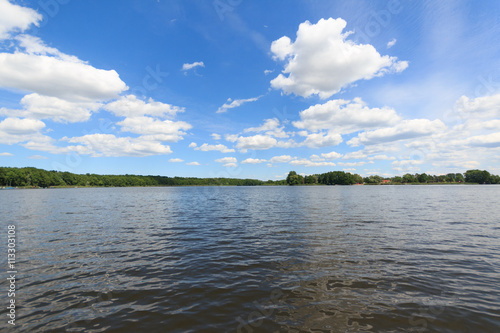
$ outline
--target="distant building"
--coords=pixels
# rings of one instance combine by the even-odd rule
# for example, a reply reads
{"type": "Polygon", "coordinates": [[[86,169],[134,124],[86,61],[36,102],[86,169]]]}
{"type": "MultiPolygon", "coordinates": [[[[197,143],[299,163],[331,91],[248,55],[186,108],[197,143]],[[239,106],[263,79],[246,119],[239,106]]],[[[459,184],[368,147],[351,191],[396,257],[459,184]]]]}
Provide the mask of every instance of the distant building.
{"type": "Polygon", "coordinates": [[[382,180],[381,184],[386,184],[391,182],[391,180],[387,179],[383,179],[385,180],[382,180]]]}

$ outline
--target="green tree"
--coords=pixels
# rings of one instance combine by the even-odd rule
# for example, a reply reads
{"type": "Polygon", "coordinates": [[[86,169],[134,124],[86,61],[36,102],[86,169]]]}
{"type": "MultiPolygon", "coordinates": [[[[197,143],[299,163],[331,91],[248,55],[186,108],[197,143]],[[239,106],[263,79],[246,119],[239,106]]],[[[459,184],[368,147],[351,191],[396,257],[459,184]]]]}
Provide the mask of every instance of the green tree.
{"type": "Polygon", "coordinates": [[[491,183],[491,174],[487,171],[474,169],[476,170],[469,170],[465,172],[465,181],[469,183],[487,184],[491,183]]]}
{"type": "Polygon", "coordinates": [[[304,182],[304,178],[300,175],[299,175],[294,171],[290,171],[287,177],[286,182],[289,185],[296,185],[303,184],[304,182]]]}
{"type": "Polygon", "coordinates": [[[419,183],[428,183],[431,178],[430,176],[425,173],[418,175],[417,179],[419,183]]]}
{"type": "Polygon", "coordinates": [[[403,176],[403,182],[406,183],[412,183],[416,182],[416,179],[414,175],[408,173],[403,176]]]}
{"type": "Polygon", "coordinates": [[[304,180],[305,184],[316,184],[317,182],[317,177],[314,175],[307,175],[309,176],[305,176],[304,180]]]}

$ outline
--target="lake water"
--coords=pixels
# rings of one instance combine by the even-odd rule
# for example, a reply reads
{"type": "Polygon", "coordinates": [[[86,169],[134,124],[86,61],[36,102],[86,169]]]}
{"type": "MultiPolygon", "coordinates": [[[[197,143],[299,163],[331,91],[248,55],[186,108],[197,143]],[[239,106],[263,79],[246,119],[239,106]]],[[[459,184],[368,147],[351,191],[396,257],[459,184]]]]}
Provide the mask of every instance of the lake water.
{"type": "Polygon", "coordinates": [[[204,187],[138,188],[98,188],[0,191],[4,253],[1,257],[3,301],[0,330],[8,326],[6,289],[7,224],[15,224],[17,232],[16,332],[372,332],[500,332],[500,186],[437,186],[204,187]]]}

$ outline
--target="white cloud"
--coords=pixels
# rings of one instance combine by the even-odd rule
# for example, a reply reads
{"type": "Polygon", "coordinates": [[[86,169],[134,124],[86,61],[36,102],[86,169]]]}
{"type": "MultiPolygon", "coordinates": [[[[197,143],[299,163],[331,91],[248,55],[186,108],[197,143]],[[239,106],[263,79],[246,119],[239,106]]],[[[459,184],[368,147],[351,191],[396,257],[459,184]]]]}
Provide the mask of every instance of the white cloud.
{"type": "Polygon", "coordinates": [[[371,145],[388,142],[410,139],[430,135],[444,131],[446,127],[441,120],[437,120],[431,121],[427,119],[415,119],[411,120],[406,120],[402,121],[393,127],[379,129],[361,133],[356,137],[346,143],[352,146],[367,145],[371,145]]]}
{"type": "Polygon", "coordinates": [[[246,103],[251,102],[257,101],[258,99],[262,97],[263,96],[259,96],[257,97],[245,99],[239,99],[233,100],[229,97],[226,103],[224,103],[221,107],[220,106],[216,112],[217,113],[223,113],[227,112],[227,110],[238,107],[246,103]]]}
{"type": "Polygon", "coordinates": [[[146,135],[158,135],[156,139],[162,141],[176,142],[182,140],[182,136],[186,134],[184,131],[192,128],[191,124],[181,121],[159,120],[149,117],[129,117],[117,123],[121,128],[121,132],[128,132],[146,135]]]}
{"type": "Polygon", "coordinates": [[[49,47],[43,43],[41,39],[37,37],[29,35],[20,35],[15,37],[21,47],[25,49],[25,52],[31,55],[49,55],[53,56],[58,59],[64,61],[78,63],[87,63],[74,56],[65,54],[61,52],[55,48],[49,47]]]}
{"type": "Polygon", "coordinates": [[[496,119],[481,121],[473,119],[466,121],[464,124],[460,125],[455,129],[458,129],[461,133],[463,130],[478,131],[484,131],[482,130],[491,131],[500,131],[500,119],[496,119]]]}
{"type": "Polygon", "coordinates": [[[90,119],[92,113],[97,111],[102,105],[101,103],[93,102],[74,102],[68,101],[54,97],[45,96],[34,93],[25,96],[22,98],[21,103],[25,108],[12,110],[4,109],[0,109],[0,115],[31,118],[38,119],[51,119],[57,122],[68,122],[70,123],[86,121],[90,119]]]}
{"type": "Polygon", "coordinates": [[[27,158],[29,159],[47,159],[49,158],[41,155],[32,155],[27,158]]]}
{"type": "Polygon", "coordinates": [[[37,132],[46,126],[41,120],[28,119],[10,118],[5,118],[0,124],[0,131],[10,134],[27,134],[37,132]]]}
{"type": "Polygon", "coordinates": [[[222,163],[237,163],[237,159],[234,157],[223,157],[225,158],[216,159],[215,162],[222,163]]]}
{"type": "Polygon", "coordinates": [[[253,136],[245,137],[238,137],[236,147],[241,150],[244,151],[248,149],[260,150],[264,150],[272,148],[278,145],[278,141],[274,138],[270,136],[258,134],[253,136]]]}
{"type": "Polygon", "coordinates": [[[393,39],[387,43],[387,47],[388,49],[395,45],[397,41],[396,39],[393,39]]]}
{"type": "Polygon", "coordinates": [[[0,53],[0,87],[18,89],[24,91],[34,92],[42,95],[55,97],[66,100],[78,102],[93,102],[115,98],[120,93],[128,88],[114,70],[100,70],[84,63],[70,62],[43,55],[33,55],[22,53],[0,53]]]}
{"type": "Polygon", "coordinates": [[[308,167],[312,167],[331,166],[336,166],[336,164],[332,162],[323,162],[325,161],[319,162],[311,161],[307,159],[301,158],[303,159],[297,159],[290,161],[290,164],[293,165],[299,165],[308,167]]]}
{"type": "Polygon", "coordinates": [[[190,162],[186,163],[186,165],[193,166],[198,166],[202,165],[200,163],[195,161],[196,162],[190,162]]]}
{"type": "Polygon", "coordinates": [[[115,157],[122,156],[129,156],[140,157],[154,155],[164,155],[172,153],[172,152],[169,146],[162,145],[160,142],[146,139],[143,137],[134,138],[128,137],[117,137],[111,134],[91,134],[79,137],[67,138],[63,139],[71,143],[83,144],[76,146],[69,146],[66,148],[79,154],[88,154],[94,157],[107,156],[115,157]]]}
{"type": "Polygon", "coordinates": [[[339,99],[335,100],[331,100],[323,104],[319,104],[312,106],[305,110],[300,112],[300,120],[293,122],[294,126],[300,129],[305,129],[312,131],[327,129],[340,134],[345,134],[369,128],[386,127],[397,123],[400,119],[395,110],[387,107],[381,108],[369,108],[360,98],[356,98],[352,101],[339,99]]]}
{"type": "Polygon", "coordinates": [[[204,62],[202,61],[198,62],[188,63],[183,64],[182,69],[184,71],[185,71],[198,67],[205,67],[204,62]]]}
{"type": "Polygon", "coordinates": [[[5,119],[0,122],[0,144],[6,144],[10,145],[34,139],[41,136],[40,131],[46,126],[42,121],[33,119],[23,119],[10,117],[5,119]]]}
{"type": "Polygon", "coordinates": [[[376,156],[372,156],[367,159],[371,160],[375,160],[377,161],[384,160],[394,160],[395,158],[394,156],[390,157],[386,155],[374,155],[376,156]]]}
{"type": "Polygon", "coordinates": [[[237,159],[234,157],[226,157],[224,158],[216,159],[215,162],[221,163],[226,167],[236,167],[237,165],[237,159]]]}
{"type": "Polygon", "coordinates": [[[28,29],[32,24],[38,26],[40,22],[43,18],[41,14],[37,13],[35,10],[10,3],[8,0],[0,0],[0,40],[4,39],[9,38],[10,32],[22,32],[28,29]]]}
{"type": "Polygon", "coordinates": [[[295,42],[293,42],[286,36],[274,41],[270,47],[275,59],[287,61],[283,73],[271,81],[271,86],[276,89],[280,89],[287,94],[293,93],[300,96],[307,97],[317,93],[321,99],[328,98],[349,84],[362,79],[366,80],[392,72],[401,72],[408,66],[408,62],[398,61],[396,57],[381,56],[371,44],[356,44],[352,41],[346,39],[352,32],[341,33],[346,26],[346,21],[340,18],[336,19],[320,19],[316,25],[307,21],[299,25],[295,42]]]}
{"type": "Polygon", "coordinates": [[[56,140],[52,138],[38,133],[29,137],[27,142],[20,144],[27,149],[48,152],[54,154],[68,153],[71,151],[66,147],[60,147],[55,145],[56,140]]]}
{"type": "Polygon", "coordinates": [[[246,133],[251,132],[255,132],[259,133],[264,131],[266,135],[273,136],[277,138],[288,138],[289,136],[284,130],[284,126],[280,127],[279,128],[280,123],[278,119],[274,118],[272,119],[266,119],[263,125],[256,127],[248,128],[243,131],[246,133]]]}
{"type": "Polygon", "coordinates": [[[300,144],[313,148],[335,146],[339,144],[343,141],[341,135],[337,133],[325,133],[319,132],[321,133],[316,133],[308,134],[305,140],[300,144]]]}
{"type": "Polygon", "coordinates": [[[342,166],[353,167],[362,166],[368,163],[375,163],[372,161],[368,162],[362,161],[358,162],[338,162],[338,164],[342,166]]]}
{"type": "Polygon", "coordinates": [[[151,98],[146,102],[139,99],[134,95],[128,95],[113,102],[109,103],[104,106],[105,110],[109,111],[118,116],[131,117],[136,117],[148,115],[152,116],[161,117],[175,116],[178,112],[185,112],[184,108],[171,105],[155,101],[151,98]]]}
{"type": "Polygon", "coordinates": [[[325,160],[325,158],[323,158],[317,155],[314,154],[310,156],[310,160],[316,162],[326,161],[325,160]]]}
{"type": "Polygon", "coordinates": [[[179,158],[173,158],[168,160],[170,161],[168,162],[175,163],[180,163],[185,161],[179,158]]]}
{"type": "Polygon", "coordinates": [[[421,160],[399,160],[391,163],[391,165],[395,166],[396,167],[406,166],[411,165],[419,165],[425,163],[421,160]]]}
{"type": "Polygon", "coordinates": [[[465,140],[465,141],[469,146],[476,147],[482,147],[495,148],[500,147],[500,132],[495,132],[497,133],[493,133],[486,135],[480,135],[471,137],[465,140]]]}
{"type": "Polygon", "coordinates": [[[239,137],[237,134],[227,134],[224,136],[226,141],[231,142],[233,143],[237,141],[239,137]]]}
{"type": "Polygon", "coordinates": [[[212,133],[211,136],[214,140],[221,140],[221,136],[220,134],[212,133]]]}
{"type": "Polygon", "coordinates": [[[350,152],[345,154],[343,158],[345,160],[359,159],[363,159],[367,157],[367,155],[363,150],[359,150],[359,151],[350,152]]]}
{"type": "Polygon", "coordinates": [[[422,160],[398,160],[400,161],[395,161],[391,163],[394,170],[397,171],[401,172],[410,173],[419,172],[420,168],[416,166],[424,163],[424,161],[422,160]]]}
{"type": "Polygon", "coordinates": [[[264,159],[257,159],[249,158],[244,160],[240,163],[243,164],[257,164],[262,163],[267,161],[264,159]]]}
{"type": "Polygon", "coordinates": [[[322,153],[321,156],[326,159],[329,160],[337,159],[343,156],[343,155],[334,151],[333,151],[329,153],[322,153]]]}
{"type": "Polygon", "coordinates": [[[219,151],[223,153],[228,153],[235,152],[235,150],[231,149],[224,145],[220,144],[214,145],[210,145],[206,143],[205,143],[198,147],[196,143],[191,143],[189,147],[199,151],[205,151],[203,152],[212,151],[219,151]]]}
{"type": "Polygon", "coordinates": [[[280,156],[276,156],[272,157],[269,161],[271,163],[287,163],[297,158],[289,155],[282,155],[280,156]]]}
{"type": "Polygon", "coordinates": [[[3,157],[14,156],[14,155],[10,153],[4,152],[5,153],[0,153],[0,157],[3,157]]]}
{"type": "Polygon", "coordinates": [[[471,99],[466,96],[460,97],[455,106],[456,111],[463,117],[468,118],[496,118],[500,117],[500,93],[495,95],[487,96],[471,99]]]}

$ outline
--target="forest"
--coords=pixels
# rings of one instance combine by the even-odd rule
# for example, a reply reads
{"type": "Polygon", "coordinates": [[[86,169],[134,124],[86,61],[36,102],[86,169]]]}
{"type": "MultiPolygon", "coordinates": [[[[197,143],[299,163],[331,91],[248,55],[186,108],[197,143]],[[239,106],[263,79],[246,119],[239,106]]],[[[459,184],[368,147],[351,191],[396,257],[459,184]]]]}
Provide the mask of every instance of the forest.
{"type": "Polygon", "coordinates": [[[345,185],[364,184],[368,185],[391,184],[447,184],[445,183],[454,184],[466,183],[485,184],[500,184],[500,176],[491,174],[485,170],[467,170],[464,174],[460,173],[449,173],[445,175],[429,175],[425,173],[419,174],[412,174],[408,173],[402,176],[397,176],[390,178],[386,178],[376,175],[372,175],[364,178],[357,174],[352,174],[348,172],[340,171],[335,171],[319,174],[303,176],[292,170],[286,178],[287,185],[310,185],[314,184],[333,185],[345,185]]]}
{"type": "Polygon", "coordinates": [[[272,186],[275,182],[270,181],[266,182],[254,179],[212,178],[169,177],[163,176],[117,175],[79,174],[57,171],[48,171],[31,167],[20,168],[6,167],[0,167],[0,187],[96,187],[117,187],[140,186],[243,186],[251,186],[268,184],[272,186]]]}
{"type": "Polygon", "coordinates": [[[450,173],[445,175],[409,174],[387,178],[375,175],[366,177],[342,171],[333,171],[321,174],[307,175],[303,176],[294,171],[290,172],[286,179],[274,181],[270,180],[266,181],[254,179],[216,178],[172,177],[163,176],[124,175],[77,174],[68,172],[54,171],[48,171],[31,167],[18,168],[10,167],[0,167],[0,188],[21,187],[25,188],[70,187],[119,187],[142,186],[247,186],[270,185],[346,185],[363,184],[367,185],[390,184],[431,184],[435,183],[444,184],[474,183],[479,184],[500,184],[500,176],[491,174],[485,170],[469,170],[464,173],[450,173]]]}

